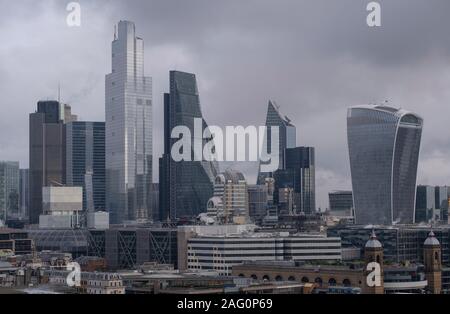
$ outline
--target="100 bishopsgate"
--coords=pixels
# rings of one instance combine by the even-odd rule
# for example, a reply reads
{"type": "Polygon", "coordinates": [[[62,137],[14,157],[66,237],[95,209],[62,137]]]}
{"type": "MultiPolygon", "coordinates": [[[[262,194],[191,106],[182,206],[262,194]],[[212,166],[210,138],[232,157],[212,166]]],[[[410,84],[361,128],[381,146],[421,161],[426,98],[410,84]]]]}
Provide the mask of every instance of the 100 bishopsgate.
{"type": "Polygon", "coordinates": [[[376,224],[385,225],[414,223],[417,170],[423,123],[423,119],[414,113],[402,109],[398,109],[383,105],[354,106],[348,110],[347,123],[347,131],[355,213],[355,223],[360,224],[376,224]]]}
{"type": "Polygon", "coordinates": [[[106,150],[106,206],[110,213],[110,222],[118,225],[126,220],[146,219],[151,217],[150,206],[151,208],[150,191],[152,179],[152,84],[151,77],[144,77],[144,41],[135,35],[135,24],[128,21],[120,21],[116,30],[112,44],[112,72],[106,76],[105,85],[106,150]]]}

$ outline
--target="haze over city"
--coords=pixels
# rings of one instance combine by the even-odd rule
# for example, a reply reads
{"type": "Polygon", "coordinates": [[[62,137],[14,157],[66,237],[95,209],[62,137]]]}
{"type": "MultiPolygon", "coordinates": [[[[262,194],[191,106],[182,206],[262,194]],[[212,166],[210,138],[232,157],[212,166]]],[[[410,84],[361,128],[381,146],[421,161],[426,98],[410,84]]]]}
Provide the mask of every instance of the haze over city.
{"type": "MultiPolygon", "coordinates": [[[[449,143],[447,124],[448,102],[450,98],[450,41],[447,34],[450,24],[446,16],[450,8],[449,1],[380,1],[383,7],[382,28],[368,28],[366,24],[366,3],[359,1],[276,1],[239,1],[135,1],[133,7],[124,1],[80,1],[82,10],[81,27],[69,28],[66,24],[66,4],[59,1],[7,1],[1,0],[3,16],[0,22],[0,59],[0,91],[3,96],[3,113],[0,117],[0,143],[2,160],[20,160],[22,167],[28,167],[28,114],[35,111],[37,100],[57,99],[59,83],[62,101],[70,104],[74,113],[84,120],[104,120],[105,103],[104,76],[111,71],[110,47],[116,21],[126,18],[135,22],[137,35],[145,40],[145,73],[153,78],[153,153],[154,181],[158,178],[158,158],[162,154],[163,120],[163,93],[168,91],[168,71],[172,69],[196,73],[203,114],[209,125],[264,125],[268,101],[273,98],[280,106],[281,112],[289,117],[297,128],[297,145],[316,147],[316,163],[317,207],[328,207],[328,191],[351,188],[346,132],[347,107],[368,103],[381,103],[388,99],[391,106],[406,108],[418,114],[425,120],[418,171],[418,184],[449,185],[450,170],[449,143]]],[[[223,164],[242,170],[250,183],[255,181],[258,168],[256,163],[223,164]]]]}

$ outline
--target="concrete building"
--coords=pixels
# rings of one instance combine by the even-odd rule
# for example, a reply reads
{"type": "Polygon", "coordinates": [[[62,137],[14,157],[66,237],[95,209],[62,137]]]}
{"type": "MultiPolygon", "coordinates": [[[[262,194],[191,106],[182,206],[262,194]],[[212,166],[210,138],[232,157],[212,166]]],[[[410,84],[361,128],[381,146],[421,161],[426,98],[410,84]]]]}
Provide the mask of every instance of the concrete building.
{"type": "Polygon", "coordinates": [[[43,215],[40,215],[39,220],[39,227],[42,229],[68,229],[82,226],[81,225],[80,214],[83,208],[83,191],[82,187],[43,187],[43,215]]]}
{"type": "Polygon", "coordinates": [[[302,260],[342,260],[340,238],[329,238],[322,236],[306,235],[272,234],[256,233],[254,234],[228,235],[220,236],[200,236],[189,239],[187,243],[188,247],[187,253],[188,257],[187,266],[189,270],[214,270],[223,276],[231,275],[233,267],[247,261],[282,261],[291,260],[295,261],[302,260]]]}
{"type": "Polygon", "coordinates": [[[247,183],[243,174],[237,171],[227,170],[217,176],[214,182],[214,193],[212,198],[208,201],[207,208],[208,216],[215,218],[219,223],[247,223],[249,218],[248,197],[247,183]]]}

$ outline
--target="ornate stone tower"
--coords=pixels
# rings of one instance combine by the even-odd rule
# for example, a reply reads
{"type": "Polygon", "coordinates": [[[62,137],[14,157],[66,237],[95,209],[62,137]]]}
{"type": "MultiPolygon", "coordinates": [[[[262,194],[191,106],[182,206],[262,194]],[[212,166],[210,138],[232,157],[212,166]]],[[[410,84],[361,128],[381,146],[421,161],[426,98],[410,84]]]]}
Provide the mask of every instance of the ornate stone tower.
{"type": "Polygon", "coordinates": [[[442,287],[442,275],[441,252],[441,246],[433,231],[431,231],[428,236],[424,243],[424,262],[426,278],[428,282],[428,286],[427,287],[430,292],[434,294],[440,294],[442,287]]]}
{"type": "Polygon", "coordinates": [[[366,280],[365,287],[363,293],[370,294],[384,294],[384,287],[383,264],[383,248],[382,244],[378,240],[374,231],[373,230],[370,238],[365,246],[364,259],[365,257],[365,267],[364,272],[366,280]]]}

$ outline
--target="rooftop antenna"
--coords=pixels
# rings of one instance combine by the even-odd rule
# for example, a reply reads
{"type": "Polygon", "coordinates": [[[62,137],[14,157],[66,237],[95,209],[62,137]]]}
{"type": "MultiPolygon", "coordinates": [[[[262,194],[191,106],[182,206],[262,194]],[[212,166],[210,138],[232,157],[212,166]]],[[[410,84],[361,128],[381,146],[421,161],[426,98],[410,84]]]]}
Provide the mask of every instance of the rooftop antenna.
{"type": "Polygon", "coordinates": [[[62,102],[61,101],[61,89],[60,82],[58,82],[58,103],[62,102]]]}

